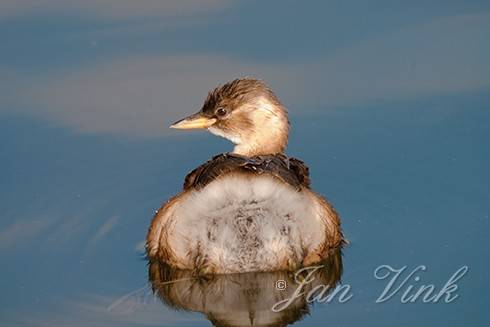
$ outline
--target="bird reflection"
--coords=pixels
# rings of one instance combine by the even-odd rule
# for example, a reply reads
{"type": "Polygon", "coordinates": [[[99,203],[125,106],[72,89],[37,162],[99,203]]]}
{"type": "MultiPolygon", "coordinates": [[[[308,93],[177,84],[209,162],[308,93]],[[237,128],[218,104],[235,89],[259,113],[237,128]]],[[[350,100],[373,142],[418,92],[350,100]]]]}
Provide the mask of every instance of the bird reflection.
{"type": "Polygon", "coordinates": [[[342,271],[342,260],[340,250],[337,249],[324,261],[320,265],[296,272],[287,271],[271,272],[255,272],[236,274],[208,275],[196,275],[195,271],[175,269],[168,265],[156,260],[150,260],[149,267],[149,278],[154,294],[166,305],[176,310],[182,310],[203,313],[214,326],[286,326],[299,320],[309,312],[308,294],[323,285],[325,289],[323,296],[335,288],[341,277],[342,271]]]}

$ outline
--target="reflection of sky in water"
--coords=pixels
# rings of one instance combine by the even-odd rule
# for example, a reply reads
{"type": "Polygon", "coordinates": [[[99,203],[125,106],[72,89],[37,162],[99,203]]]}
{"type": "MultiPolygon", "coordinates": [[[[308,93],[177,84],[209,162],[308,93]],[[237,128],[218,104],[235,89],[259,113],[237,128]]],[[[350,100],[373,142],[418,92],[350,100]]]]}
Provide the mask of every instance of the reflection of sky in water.
{"type": "Polygon", "coordinates": [[[116,298],[144,285],[148,271],[140,248],[154,209],[180,188],[184,174],[214,154],[232,149],[230,144],[205,133],[169,133],[166,127],[175,119],[197,109],[209,87],[240,75],[251,74],[268,79],[290,109],[293,126],[288,153],[305,160],[311,169],[314,188],[328,197],[342,215],[344,231],[352,243],[345,251],[343,281],[352,285],[354,297],[348,304],[320,304],[297,325],[312,326],[329,320],[332,324],[431,325],[463,324],[471,317],[472,325],[482,325],[489,315],[482,310],[490,287],[485,276],[489,251],[484,238],[489,226],[490,192],[489,184],[490,88],[490,15],[484,2],[396,5],[389,2],[377,7],[359,4],[356,9],[337,3],[297,8],[280,8],[270,5],[208,1],[205,10],[195,5],[137,10],[126,3],[120,11],[88,4],[84,11],[61,8],[61,1],[45,1],[46,13],[26,10],[10,0],[0,6],[0,33],[2,40],[0,71],[4,77],[0,93],[0,199],[0,249],[2,264],[0,322],[10,325],[74,325],[87,319],[92,325],[193,324],[209,325],[200,315],[173,311],[160,304],[150,304],[132,314],[105,311],[116,298]],[[373,303],[385,283],[374,280],[372,273],[379,264],[429,266],[422,282],[442,285],[457,268],[468,264],[470,271],[460,284],[460,298],[453,304],[427,304],[373,303]]]}

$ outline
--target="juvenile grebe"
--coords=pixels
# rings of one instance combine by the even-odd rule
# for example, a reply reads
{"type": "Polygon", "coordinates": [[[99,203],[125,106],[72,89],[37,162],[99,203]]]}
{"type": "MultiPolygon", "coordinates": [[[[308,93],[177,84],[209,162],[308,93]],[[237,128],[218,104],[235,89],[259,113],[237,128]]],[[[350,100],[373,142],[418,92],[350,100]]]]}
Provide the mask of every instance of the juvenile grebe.
{"type": "Polygon", "coordinates": [[[235,147],[232,153],[217,156],[193,171],[186,177],[183,191],[168,201],[154,216],[147,238],[147,253],[150,258],[163,260],[170,265],[182,269],[195,269],[202,273],[236,273],[240,272],[290,270],[319,262],[344,243],[338,215],[328,202],[309,188],[308,168],[299,160],[283,155],[288,141],[289,123],[286,109],[263,81],[250,78],[242,78],[226,83],[210,92],[201,111],[175,123],[170,127],[178,129],[206,129],[233,142],[235,147]]]}

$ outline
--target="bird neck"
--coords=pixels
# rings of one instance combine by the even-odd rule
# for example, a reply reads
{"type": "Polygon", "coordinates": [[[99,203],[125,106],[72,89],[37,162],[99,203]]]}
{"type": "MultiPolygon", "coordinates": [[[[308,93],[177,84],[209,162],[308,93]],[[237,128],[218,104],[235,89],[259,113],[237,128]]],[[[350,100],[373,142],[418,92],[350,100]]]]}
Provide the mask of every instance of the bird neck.
{"type": "Polygon", "coordinates": [[[287,116],[281,113],[281,115],[274,115],[264,116],[263,114],[252,118],[254,122],[254,127],[244,133],[234,142],[235,144],[234,153],[246,156],[251,156],[284,153],[288,140],[289,124],[287,116]]]}
{"type": "Polygon", "coordinates": [[[238,154],[244,156],[252,157],[253,156],[274,154],[283,153],[286,147],[286,142],[280,142],[280,143],[275,140],[274,142],[265,142],[257,140],[256,142],[247,142],[235,145],[233,153],[238,154]]]}

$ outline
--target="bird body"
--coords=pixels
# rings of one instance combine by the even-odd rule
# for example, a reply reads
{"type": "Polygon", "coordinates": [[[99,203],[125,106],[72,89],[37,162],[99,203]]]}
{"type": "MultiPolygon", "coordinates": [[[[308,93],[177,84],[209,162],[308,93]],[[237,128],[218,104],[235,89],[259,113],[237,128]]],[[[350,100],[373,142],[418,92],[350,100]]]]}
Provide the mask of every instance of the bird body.
{"type": "Polygon", "coordinates": [[[213,133],[227,138],[236,144],[233,153],[216,156],[187,175],[183,191],[168,201],[157,213],[153,219],[147,238],[147,251],[150,258],[160,259],[173,266],[182,269],[195,269],[203,273],[231,273],[257,271],[293,270],[301,266],[313,264],[327,257],[332,249],[337,249],[343,242],[338,215],[328,202],[309,188],[308,168],[301,161],[283,154],[287,141],[289,126],[285,109],[263,82],[252,79],[239,79],[226,84],[211,92],[200,112],[174,124],[174,128],[206,128],[213,133]]]}

